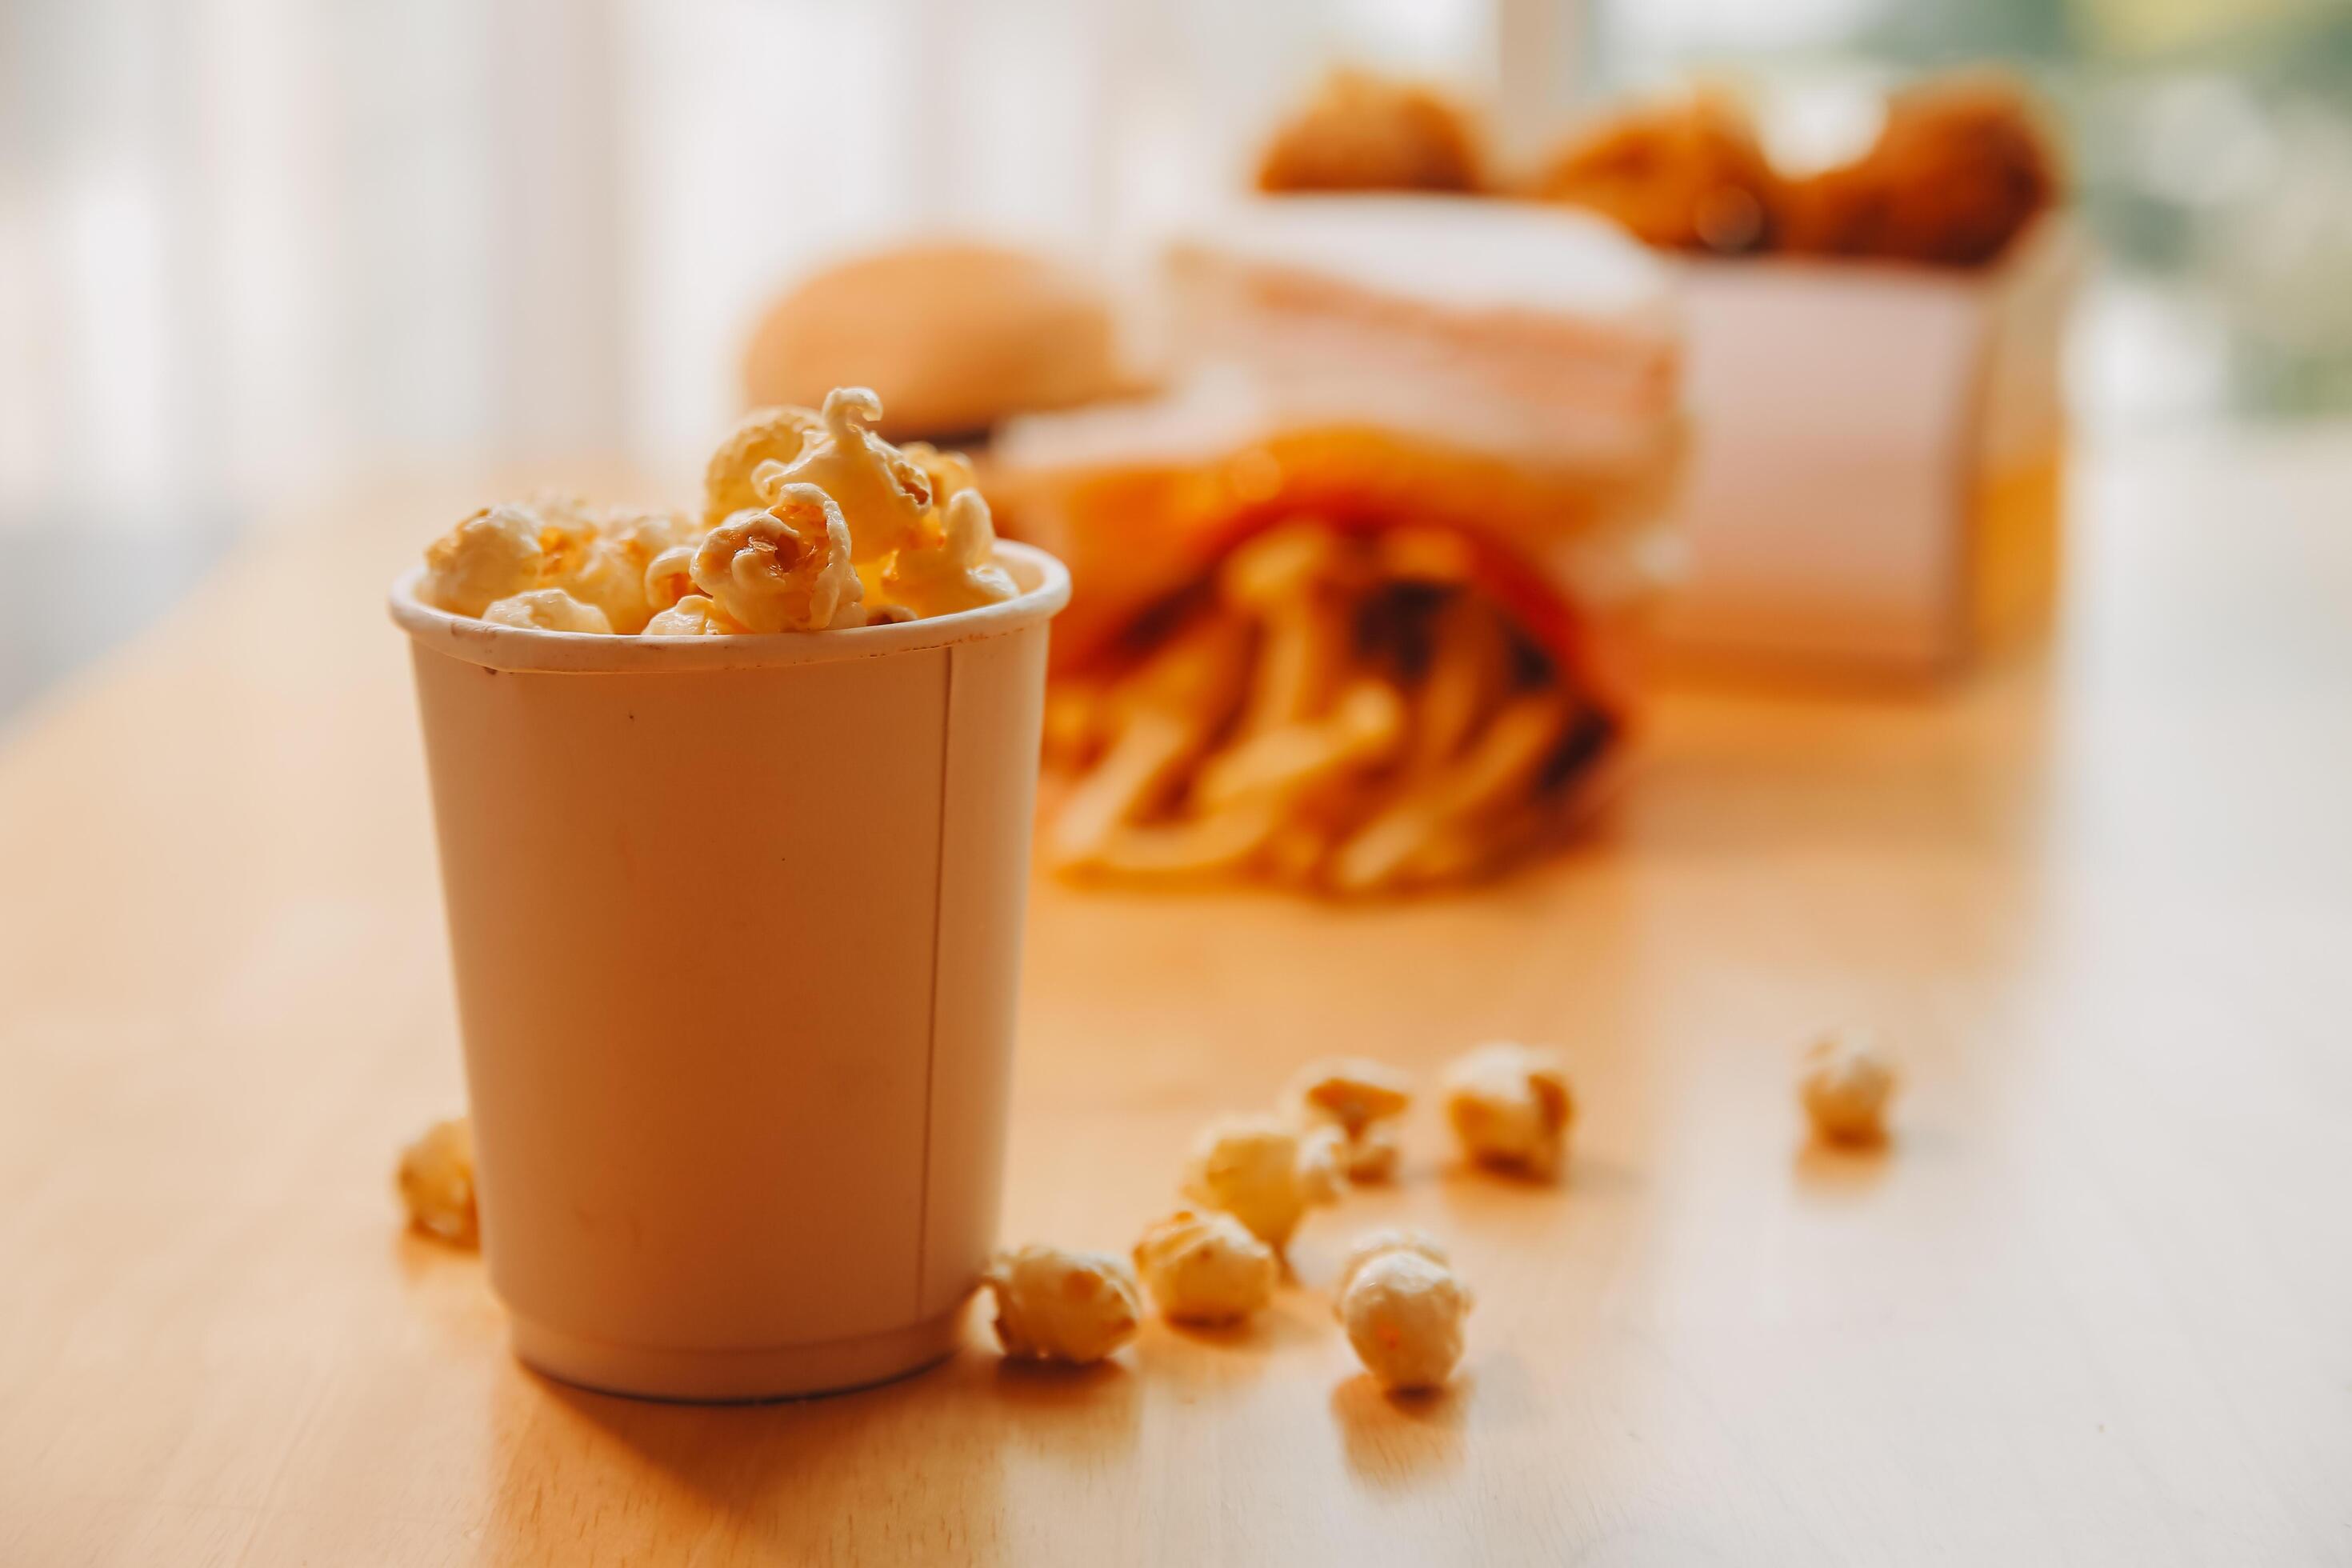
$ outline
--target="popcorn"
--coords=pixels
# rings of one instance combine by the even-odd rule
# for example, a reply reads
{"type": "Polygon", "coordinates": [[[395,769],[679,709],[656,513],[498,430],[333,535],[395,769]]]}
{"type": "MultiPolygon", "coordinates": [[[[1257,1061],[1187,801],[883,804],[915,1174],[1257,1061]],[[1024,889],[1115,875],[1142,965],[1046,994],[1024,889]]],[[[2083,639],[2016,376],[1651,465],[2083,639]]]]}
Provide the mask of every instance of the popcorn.
{"type": "Polygon", "coordinates": [[[703,527],[713,528],[742,510],[761,509],[769,503],[753,489],[752,474],[770,460],[790,464],[824,429],[822,419],[807,408],[779,406],[759,410],[747,416],[714,452],[706,469],[703,527]]]}
{"type": "Polygon", "coordinates": [[[593,605],[584,604],[560,587],[531,589],[499,599],[481,611],[481,620],[508,626],[562,632],[611,634],[614,628],[604,611],[593,605]]]}
{"type": "Polygon", "coordinates": [[[1244,1318],[1270,1302],[1279,1269],[1276,1253],[1231,1215],[1179,1210],[1149,1226],[1133,1249],[1136,1268],[1163,1317],[1178,1322],[1226,1323],[1244,1318]]]}
{"type": "Polygon", "coordinates": [[[1402,1140],[1394,1122],[1383,1121],[1372,1123],[1342,1144],[1340,1152],[1344,1170],[1351,1181],[1360,1184],[1384,1182],[1392,1177],[1402,1155],[1402,1140]]]}
{"type": "Polygon", "coordinates": [[[699,545],[698,541],[672,544],[652,556],[644,568],[640,590],[653,615],[657,616],[696,593],[691,566],[699,545]]]}
{"type": "Polygon", "coordinates": [[[734,621],[752,632],[817,631],[839,625],[857,625],[863,590],[850,560],[850,542],[841,510],[825,491],[807,483],[783,486],[771,510],[740,511],[705,536],[691,564],[694,583],[734,621]]]}
{"type": "Polygon", "coordinates": [[[1351,1270],[1335,1310],[1360,1362],[1385,1392],[1404,1393],[1435,1389],[1448,1381],[1464,1350],[1464,1324],[1473,1299],[1444,1262],[1412,1247],[1399,1247],[1375,1252],[1351,1270]]]}
{"type": "Polygon", "coordinates": [[[1477,1047],[1458,1059],[1446,1070],[1444,1104],[1465,1155],[1476,1162],[1548,1178],[1557,1170],[1575,1107],[1563,1070],[1552,1053],[1501,1041],[1477,1047]]]}
{"type": "Polygon", "coordinates": [[[846,387],[827,396],[823,413],[780,406],[749,416],[715,452],[706,475],[703,521],[677,513],[603,509],[577,497],[551,493],[476,512],[431,546],[418,592],[423,600],[457,613],[520,627],[678,636],[845,629],[946,615],[1017,597],[1019,587],[996,560],[993,521],[967,460],[919,444],[903,452],[871,433],[881,406],[871,391],[846,387]]]}
{"type": "Polygon", "coordinates": [[[806,443],[781,477],[782,483],[814,484],[835,501],[850,532],[852,557],[859,563],[877,561],[901,548],[920,548],[925,520],[933,501],[931,480],[923,468],[866,428],[880,416],[881,405],[877,395],[866,388],[836,388],[826,396],[821,416],[822,433],[806,443]]]}
{"type": "Polygon", "coordinates": [[[1333,1121],[1352,1135],[1378,1121],[1402,1115],[1411,1103],[1411,1080],[1395,1068],[1365,1058],[1328,1058],[1308,1064],[1294,1076],[1288,1096],[1304,1120],[1333,1121]]]}
{"type": "Polygon", "coordinates": [[[1349,1163],[1347,1153],[1348,1136],[1343,1127],[1327,1123],[1309,1127],[1299,1134],[1297,1171],[1303,1194],[1310,1205],[1326,1205],[1338,1202],[1349,1163]]]}
{"type": "Polygon", "coordinates": [[[1127,1263],[1112,1255],[1034,1245],[994,1256],[982,1279],[995,1301],[997,1336],[1008,1357],[1088,1363],[1105,1359],[1135,1334],[1140,1316],[1139,1290],[1127,1263]]]}
{"type": "Polygon", "coordinates": [[[894,552],[882,576],[887,599],[925,617],[966,610],[1015,597],[1019,591],[1008,574],[993,561],[994,531],[987,503],[976,489],[964,489],[954,494],[941,509],[940,537],[894,552]]]}
{"type": "Polygon", "coordinates": [[[426,572],[417,592],[423,601],[455,614],[478,616],[491,604],[536,585],[544,553],[540,542],[542,521],[530,509],[516,503],[504,503],[475,512],[432,543],[425,552],[426,572]]]}
{"type": "Polygon", "coordinates": [[[397,1184],[413,1228],[455,1246],[471,1247],[478,1246],[478,1222],[474,1177],[474,1141],[469,1119],[460,1118],[438,1122],[404,1151],[397,1169],[397,1184]]]}
{"type": "Polygon", "coordinates": [[[1299,1137],[1278,1119],[1258,1115],[1224,1118],[1204,1129],[1197,1142],[1183,1186],[1186,1195],[1206,1207],[1230,1214],[1278,1253],[1296,1229],[1319,1184],[1318,1178],[1302,1173],[1299,1137]]]}
{"type": "Polygon", "coordinates": [[[1800,1089],[1801,1101],[1816,1132],[1825,1141],[1849,1144],[1870,1144],[1885,1139],[1885,1110],[1897,1081],[1891,1064],[1873,1036],[1858,1028],[1834,1031],[1817,1041],[1806,1053],[1800,1089]]]}
{"type": "Polygon", "coordinates": [[[1446,1249],[1426,1232],[1413,1227],[1383,1227],[1361,1235],[1351,1244],[1334,1287],[1334,1300],[1343,1296],[1357,1273],[1375,1258],[1395,1251],[1412,1252],[1443,1267],[1452,1267],[1446,1249]]]}
{"type": "Polygon", "coordinates": [[[651,617],[643,632],[648,637],[667,637],[740,634],[745,629],[727,616],[710,598],[692,594],[651,617]]]}

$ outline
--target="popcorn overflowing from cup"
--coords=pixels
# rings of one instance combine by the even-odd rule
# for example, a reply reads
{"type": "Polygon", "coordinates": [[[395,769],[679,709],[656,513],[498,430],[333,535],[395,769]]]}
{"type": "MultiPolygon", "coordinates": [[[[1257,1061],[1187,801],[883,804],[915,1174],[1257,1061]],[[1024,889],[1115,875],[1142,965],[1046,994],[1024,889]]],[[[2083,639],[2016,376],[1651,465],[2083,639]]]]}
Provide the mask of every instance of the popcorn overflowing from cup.
{"type": "Polygon", "coordinates": [[[822,408],[772,407],[748,416],[711,456],[698,515],[598,507],[574,498],[544,496],[487,507],[460,521],[428,547],[417,596],[436,608],[503,626],[543,632],[657,637],[824,632],[958,614],[1016,597],[1018,588],[997,561],[992,512],[961,458],[917,444],[899,449],[873,433],[882,405],[872,391],[850,386],[829,393],[822,408]]]}

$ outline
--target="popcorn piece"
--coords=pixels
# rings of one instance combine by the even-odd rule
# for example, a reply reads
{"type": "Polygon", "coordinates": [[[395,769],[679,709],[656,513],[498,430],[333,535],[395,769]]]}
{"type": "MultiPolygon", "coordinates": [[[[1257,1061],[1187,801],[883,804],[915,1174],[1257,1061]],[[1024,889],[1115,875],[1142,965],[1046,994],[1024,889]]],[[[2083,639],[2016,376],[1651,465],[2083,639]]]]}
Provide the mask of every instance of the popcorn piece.
{"type": "Polygon", "coordinates": [[[1354,1277],[1367,1264],[1381,1256],[1398,1251],[1411,1252],[1442,1267],[1451,1268],[1450,1258],[1444,1247],[1426,1232],[1414,1227],[1382,1227],[1362,1235],[1351,1245],[1333,1289],[1335,1300],[1344,1296],[1354,1277]]]}
{"type": "Polygon", "coordinates": [[[1553,1054],[1517,1044],[1497,1042],[1479,1047],[1454,1061],[1444,1076],[1444,1102],[1447,1114],[1465,1155],[1476,1162],[1548,1177],[1557,1170],[1575,1107],[1563,1070],[1553,1054]]]}
{"type": "Polygon", "coordinates": [[[1112,1255],[1034,1245],[995,1255],[982,1279],[995,1300],[997,1335],[1007,1356],[1084,1364],[1105,1359],[1135,1334],[1141,1311],[1137,1286],[1127,1263],[1112,1255]]]}
{"type": "Polygon", "coordinates": [[[863,590],[850,559],[850,539],[840,510],[825,490],[797,482],[782,488],[770,510],[740,512],[707,534],[697,550],[692,567],[693,581],[734,621],[752,632],[814,631],[858,623],[863,590]]]}
{"type": "Polygon", "coordinates": [[[1008,574],[993,561],[994,532],[987,502],[976,489],[964,489],[953,495],[940,510],[939,537],[898,550],[882,575],[887,599],[925,617],[959,612],[1013,598],[1019,591],[1008,574]]]}
{"type": "Polygon", "coordinates": [[[652,613],[656,616],[696,593],[691,569],[699,542],[674,543],[653,556],[646,564],[642,579],[642,593],[652,613]]]}
{"type": "Polygon", "coordinates": [[[1349,1141],[1344,1128],[1326,1122],[1308,1128],[1299,1135],[1297,1170],[1301,1189],[1308,1204],[1322,1205],[1338,1202],[1349,1166],[1347,1149],[1349,1141]]]}
{"type": "Polygon", "coordinates": [[[1891,1064],[1873,1035],[1858,1028],[1833,1031],[1815,1043],[1805,1054],[1800,1097],[1815,1131],[1825,1141],[1849,1144],[1872,1144],[1885,1140],[1885,1111],[1897,1081],[1891,1064]]]}
{"type": "Polygon", "coordinates": [[[397,1170],[397,1184],[413,1228],[455,1246],[468,1247],[478,1246],[478,1222],[474,1177],[474,1141],[469,1119],[458,1118],[437,1123],[404,1151],[397,1170]]]}
{"type": "Polygon", "coordinates": [[[1335,1310],[1359,1358],[1384,1391],[1404,1393],[1438,1388],[1449,1379],[1464,1351],[1464,1322],[1472,1304],[1471,1295],[1444,1264],[1418,1250],[1401,1247],[1381,1251],[1354,1269],[1335,1310]]]}
{"type": "Polygon", "coordinates": [[[1396,1069],[1365,1058],[1329,1058],[1309,1063],[1294,1077],[1288,1097],[1305,1120],[1334,1122],[1353,1136],[1375,1122],[1402,1115],[1411,1104],[1411,1079],[1396,1069]]]}
{"type": "Polygon", "coordinates": [[[593,605],[584,604],[562,588],[548,587],[529,590],[497,600],[481,612],[480,618],[486,622],[515,627],[551,631],[610,635],[614,630],[604,611],[593,605]]]}
{"type": "Polygon", "coordinates": [[[658,513],[613,516],[580,522],[588,516],[583,504],[574,502],[565,524],[550,523],[541,534],[545,554],[541,581],[603,611],[614,630],[626,635],[641,631],[653,613],[675,602],[676,595],[656,601],[650,574],[651,563],[677,545],[681,530],[671,517],[658,513]]]}
{"type": "Polygon", "coordinates": [[[740,634],[745,629],[727,616],[711,599],[700,595],[690,595],[651,617],[643,632],[647,637],[671,637],[740,634]]]}
{"type": "Polygon", "coordinates": [[[1340,1151],[1345,1171],[1350,1180],[1360,1184],[1385,1182],[1393,1176],[1402,1156],[1402,1138],[1393,1121],[1374,1122],[1346,1141],[1340,1151]]]}
{"type": "Polygon", "coordinates": [[[1163,1316],[1175,1322],[1227,1323],[1245,1317],[1270,1302],[1279,1271],[1276,1254],[1231,1215],[1179,1210],[1148,1227],[1133,1250],[1139,1278],[1163,1316]]]}
{"type": "Polygon", "coordinates": [[[530,588],[538,582],[544,553],[540,540],[542,521],[531,509],[517,503],[504,503],[475,512],[432,543],[425,552],[426,573],[419,586],[420,598],[453,614],[478,616],[491,604],[530,588]]]}
{"type": "Polygon", "coordinates": [[[813,484],[832,498],[847,524],[853,559],[863,563],[921,542],[924,521],[933,501],[931,480],[923,468],[867,429],[882,412],[879,399],[868,388],[835,388],[824,401],[821,435],[807,443],[780,478],[786,484],[813,484]]]}
{"type": "Polygon", "coordinates": [[[777,406],[759,410],[747,416],[714,452],[706,469],[703,527],[713,529],[742,510],[759,509],[768,504],[752,488],[752,475],[763,464],[772,460],[790,464],[824,430],[824,421],[816,413],[803,407],[777,406]]]}
{"type": "Polygon", "coordinates": [[[1240,1116],[1224,1118],[1204,1129],[1197,1142],[1184,1184],[1185,1194],[1204,1206],[1231,1214],[1258,1237],[1279,1252],[1296,1229],[1312,1198],[1308,1184],[1301,1178],[1299,1139],[1288,1126],[1272,1117],[1240,1116]]]}

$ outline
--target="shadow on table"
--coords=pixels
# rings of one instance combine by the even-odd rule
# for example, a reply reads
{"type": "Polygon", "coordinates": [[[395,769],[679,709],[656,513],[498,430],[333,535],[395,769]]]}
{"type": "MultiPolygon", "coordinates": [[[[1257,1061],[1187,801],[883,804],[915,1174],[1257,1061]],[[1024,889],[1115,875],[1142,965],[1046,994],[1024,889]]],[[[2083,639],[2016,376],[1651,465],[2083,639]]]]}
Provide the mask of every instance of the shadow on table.
{"type": "Polygon", "coordinates": [[[1446,1388],[1408,1394],[1385,1394],[1368,1373],[1359,1373],[1334,1386],[1329,1405],[1341,1436],[1346,1462],[1355,1479],[1375,1491],[1399,1493],[1419,1489],[1458,1470],[1464,1462],[1465,1434],[1469,1405],[1475,1392],[1475,1373],[1465,1371],[1446,1388]]]}
{"type": "Polygon", "coordinates": [[[515,1379],[525,1432],[511,1476],[531,1478],[529,1488],[501,1484],[490,1522],[490,1553],[496,1560],[563,1560],[578,1548],[580,1523],[592,1521],[602,1560],[630,1561],[688,1542],[724,1559],[738,1552],[759,1559],[983,1561],[1002,1556],[1007,1536],[1006,1471],[1028,1464],[1082,1469],[1114,1461],[1135,1447],[1141,1413],[1136,1373],[1121,1360],[1086,1369],[1010,1363],[967,1349],[930,1370],[874,1388],[805,1400],[731,1405],[672,1405],[594,1394],[526,1373],[515,1379]],[[636,1541],[628,1527],[640,1515],[646,1536],[636,1541]]]}

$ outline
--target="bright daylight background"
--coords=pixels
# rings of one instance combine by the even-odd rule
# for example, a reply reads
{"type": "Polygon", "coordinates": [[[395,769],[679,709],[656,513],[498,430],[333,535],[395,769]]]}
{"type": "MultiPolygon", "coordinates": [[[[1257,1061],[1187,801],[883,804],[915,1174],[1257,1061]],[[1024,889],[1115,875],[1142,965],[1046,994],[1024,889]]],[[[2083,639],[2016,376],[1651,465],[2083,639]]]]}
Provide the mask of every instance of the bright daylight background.
{"type": "Polygon", "coordinates": [[[0,533],[14,581],[0,654],[0,712],[72,650],[78,610],[37,589],[95,545],[118,539],[121,605],[146,614],[235,530],[300,499],[425,469],[599,458],[678,476],[733,408],[742,334],[774,286],[827,254],[904,231],[949,226],[1011,234],[1115,261],[1160,217],[1231,190],[1267,121],[1336,58],[1444,77],[1496,109],[1522,152],[1595,95],[1706,68],[1811,104],[1819,119],[1906,68],[1997,55],[2032,73],[2070,121],[2081,185],[2107,261],[2078,330],[2075,400],[2093,430],[2324,411],[2352,401],[2352,6],[2340,0],[896,0],[850,5],[829,0],[0,0],[0,533]]]}

